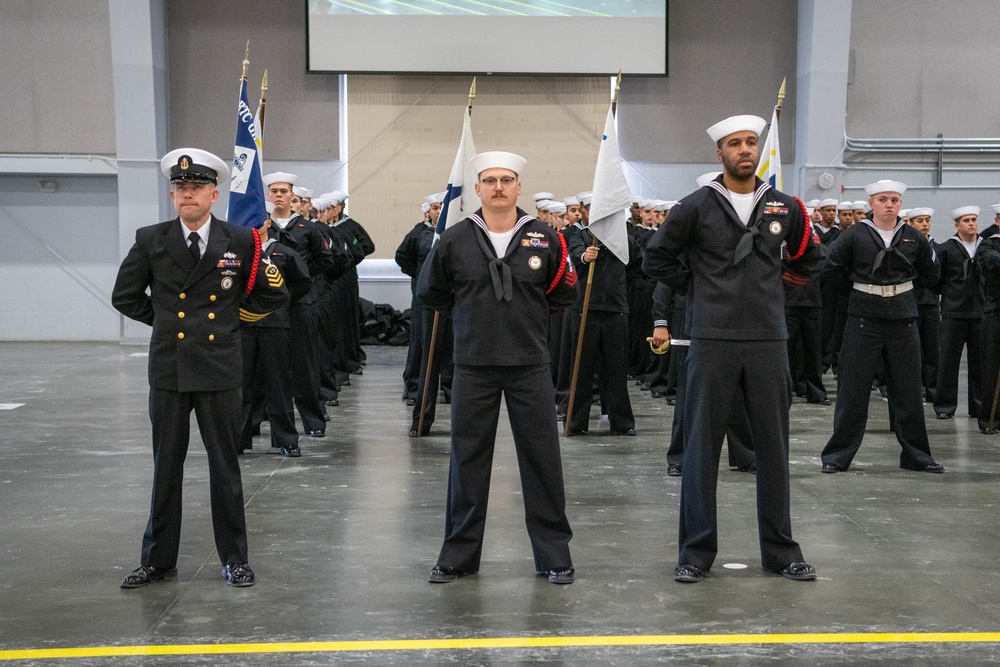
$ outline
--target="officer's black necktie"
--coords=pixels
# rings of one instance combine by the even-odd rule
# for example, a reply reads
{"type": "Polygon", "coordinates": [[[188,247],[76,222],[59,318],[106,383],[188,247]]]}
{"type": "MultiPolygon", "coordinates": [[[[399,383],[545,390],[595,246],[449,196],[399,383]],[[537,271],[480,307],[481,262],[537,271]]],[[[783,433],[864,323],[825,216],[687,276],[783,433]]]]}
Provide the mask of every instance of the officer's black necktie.
{"type": "Polygon", "coordinates": [[[200,245],[200,235],[196,232],[191,232],[188,237],[190,244],[189,248],[192,256],[196,264],[200,261],[201,256],[200,245]]]}

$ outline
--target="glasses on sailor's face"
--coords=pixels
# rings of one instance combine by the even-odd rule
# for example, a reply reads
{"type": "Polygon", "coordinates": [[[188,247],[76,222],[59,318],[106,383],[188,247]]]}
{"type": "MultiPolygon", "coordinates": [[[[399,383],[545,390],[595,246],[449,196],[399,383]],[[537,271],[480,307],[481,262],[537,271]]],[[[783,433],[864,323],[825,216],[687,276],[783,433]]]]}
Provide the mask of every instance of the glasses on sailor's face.
{"type": "Polygon", "coordinates": [[[481,184],[489,188],[492,188],[496,186],[498,182],[505,189],[510,187],[515,183],[517,179],[513,177],[505,176],[499,179],[492,177],[487,177],[480,180],[481,184]]]}

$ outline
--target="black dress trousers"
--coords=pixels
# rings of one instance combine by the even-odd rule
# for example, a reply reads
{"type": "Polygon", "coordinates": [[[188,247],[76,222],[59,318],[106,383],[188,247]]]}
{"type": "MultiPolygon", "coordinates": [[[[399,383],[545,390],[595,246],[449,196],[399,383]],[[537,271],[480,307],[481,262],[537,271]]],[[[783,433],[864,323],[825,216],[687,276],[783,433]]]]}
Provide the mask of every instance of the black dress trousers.
{"type": "Polygon", "coordinates": [[[324,411],[319,401],[320,388],[319,365],[316,352],[318,337],[315,320],[311,311],[316,305],[299,303],[290,305],[290,327],[289,332],[290,362],[294,403],[298,410],[304,430],[308,432],[325,431],[324,411]]]}
{"type": "Polygon", "coordinates": [[[289,330],[284,328],[243,326],[240,333],[243,358],[243,419],[240,440],[240,449],[251,449],[253,432],[260,422],[254,423],[254,408],[262,398],[270,427],[271,445],[275,448],[291,448],[298,445],[299,437],[294,420],[293,395],[291,383],[289,352],[289,330]]]}
{"type": "Polygon", "coordinates": [[[738,390],[742,390],[755,449],[758,527],[763,568],[778,570],[803,559],[800,547],[792,538],[790,516],[788,450],[788,421],[791,393],[786,340],[747,341],[694,339],[689,353],[684,416],[685,438],[679,526],[679,563],[694,565],[708,571],[714,562],[718,549],[717,512],[717,485],[721,448],[738,390]]]}
{"type": "Polygon", "coordinates": [[[452,440],[445,536],[437,565],[469,572],[479,571],[501,397],[505,398],[519,467],[527,530],[532,547],[536,572],[572,566],[568,543],[573,535],[566,515],[560,447],[550,367],[548,363],[530,366],[476,366],[456,365],[452,409],[452,440]]]}
{"type": "MultiPolygon", "coordinates": [[[[572,431],[587,431],[592,404],[590,399],[594,374],[596,368],[602,399],[608,416],[611,431],[617,432],[635,428],[635,421],[628,393],[626,367],[626,348],[622,343],[627,335],[627,314],[605,311],[589,311],[580,357],[580,363],[575,392],[573,415],[567,415],[572,431]]],[[[566,317],[573,317],[576,313],[569,313],[566,317]]]]}
{"type": "MultiPolygon", "coordinates": [[[[985,314],[982,321],[981,360],[981,393],[982,397],[978,419],[979,429],[987,429],[990,424],[990,414],[993,409],[993,401],[1000,372],[1000,311],[993,311],[985,314]]],[[[994,414],[994,429],[1000,420],[994,414]]],[[[1000,415],[1000,406],[996,411],[1000,415]]]]}
{"type": "Polygon", "coordinates": [[[954,416],[957,410],[960,364],[963,348],[967,349],[967,394],[968,416],[977,418],[981,410],[982,384],[981,359],[982,341],[982,320],[978,318],[956,318],[946,317],[941,320],[940,331],[938,363],[938,374],[934,406],[935,413],[954,416]]]}
{"type": "Polygon", "coordinates": [[[222,564],[247,563],[247,538],[238,454],[242,401],[240,389],[199,392],[179,392],[151,387],[149,398],[153,451],[155,465],[150,517],[142,541],[141,563],[148,566],[170,568],[176,566],[181,528],[183,467],[188,447],[191,410],[195,412],[199,429],[208,457],[212,517],[216,548],[222,564]]]}
{"type": "Polygon", "coordinates": [[[915,318],[899,319],[864,318],[852,315],[848,317],[840,358],[837,398],[834,415],[834,431],[821,456],[823,464],[831,463],[846,471],[861,445],[866,429],[872,385],[880,359],[886,354],[889,407],[894,418],[895,435],[901,447],[900,468],[919,470],[934,462],[930,452],[924,416],[920,377],[921,369],[920,341],[915,318]]]}

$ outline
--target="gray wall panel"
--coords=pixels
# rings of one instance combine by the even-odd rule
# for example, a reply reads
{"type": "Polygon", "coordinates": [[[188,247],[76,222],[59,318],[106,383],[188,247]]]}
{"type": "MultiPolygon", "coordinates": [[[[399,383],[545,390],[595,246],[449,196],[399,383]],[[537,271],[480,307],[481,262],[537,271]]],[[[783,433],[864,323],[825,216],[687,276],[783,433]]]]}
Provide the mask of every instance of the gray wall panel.
{"type": "Polygon", "coordinates": [[[112,154],[115,150],[115,142],[109,25],[107,0],[4,0],[0,5],[0,41],[3,57],[0,77],[0,152],[112,154]]]}
{"type": "Polygon", "coordinates": [[[704,0],[700,2],[679,0],[669,3],[669,78],[629,79],[622,84],[619,124],[623,157],[629,161],[659,163],[701,163],[715,161],[714,148],[704,131],[707,127],[730,115],[752,113],[769,119],[783,77],[788,77],[789,87],[781,118],[781,144],[783,161],[794,161],[794,86],[796,74],[796,0],[704,0]]]}
{"type": "Polygon", "coordinates": [[[226,158],[232,155],[241,66],[248,38],[250,42],[250,69],[248,75],[248,95],[251,107],[256,109],[264,68],[270,75],[265,128],[264,159],[291,160],[335,160],[340,156],[339,139],[338,80],[335,74],[306,74],[306,36],[304,3],[300,0],[246,0],[239,2],[220,0],[170,0],[167,4],[167,28],[169,56],[169,119],[168,142],[171,147],[188,146],[202,147],[226,158]]]}
{"type": "Polygon", "coordinates": [[[855,0],[853,4],[851,44],[854,55],[854,81],[848,86],[847,133],[853,137],[935,137],[939,132],[948,137],[1000,137],[1000,88],[997,84],[997,64],[1000,60],[1000,42],[996,39],[1000,25],[1000,4],[994,0],[956,0],[949,2],[934,0],[855,0]]]}

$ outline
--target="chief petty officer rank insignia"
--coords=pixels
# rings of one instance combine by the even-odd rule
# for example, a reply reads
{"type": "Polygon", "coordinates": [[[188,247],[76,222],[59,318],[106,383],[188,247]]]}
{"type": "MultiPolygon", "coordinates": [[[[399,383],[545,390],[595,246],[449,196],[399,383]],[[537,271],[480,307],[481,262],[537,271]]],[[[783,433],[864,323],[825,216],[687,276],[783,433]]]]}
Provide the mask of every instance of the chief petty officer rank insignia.
{"type": "Polygon", "coordinates": [[[278,269],[278,267],[265,258],[261,260],[267,265],[264,272],[270,286],[271,287],[277,289],[283,285],[283,278],[278,269]]]}

